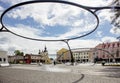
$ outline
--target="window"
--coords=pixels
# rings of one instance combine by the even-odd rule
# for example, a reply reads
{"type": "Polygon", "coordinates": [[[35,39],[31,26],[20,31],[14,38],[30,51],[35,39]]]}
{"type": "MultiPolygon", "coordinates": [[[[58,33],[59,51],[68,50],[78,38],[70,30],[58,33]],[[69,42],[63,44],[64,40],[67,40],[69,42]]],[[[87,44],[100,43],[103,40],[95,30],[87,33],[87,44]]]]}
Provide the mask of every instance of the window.
{"type": "Polygon", "coordinates": [[[116,57],[119,57],[119,50],[117,50],[116,53],[116,57]]]}
{"type": "Polygon", "coordinates": [[[4,58],[3,60],[5,63],[6,59],[6,58],[4,58]]]}
{"type": "Polygon", "coordinates": [[[105,58],[105,55],[103,55],[103,58],[105,58]]]}
{"type": "Polygon", "coordinates": [[[105,44],[103,48],[106,48],[106,46],[105,44]]]}
{"type": "Polygon", "coordinates": [[[83,58],[83,56],[80,57],[83,58]]]}
{"type": "Polygon", "coordinates": [[[2,58],[0,58],[0,61],[2,61],[2,58]]]}
{"type": "Polygon", "coordinates": [[[111,44],[114,46],[112,46],[114,49],[115,44],[111,44]]]}
{"type": "Polygon", "coordinates": [[[88,58],[88,56],[85,57],[88,58]]]}

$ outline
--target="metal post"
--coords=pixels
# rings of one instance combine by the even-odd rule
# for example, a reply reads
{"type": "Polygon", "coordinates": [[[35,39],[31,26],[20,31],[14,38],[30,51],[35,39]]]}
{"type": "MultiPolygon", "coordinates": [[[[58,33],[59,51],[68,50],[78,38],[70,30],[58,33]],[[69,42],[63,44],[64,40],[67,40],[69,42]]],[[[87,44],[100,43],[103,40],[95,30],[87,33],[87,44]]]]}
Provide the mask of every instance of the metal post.
{"type": "Polygon", "coordinates": [[[64,40],[64,41],[67,45],[68,46],[71,57],[71,65],[74,65],[74,59],[71,49],[69,45],[68,40],[64,40]]]}

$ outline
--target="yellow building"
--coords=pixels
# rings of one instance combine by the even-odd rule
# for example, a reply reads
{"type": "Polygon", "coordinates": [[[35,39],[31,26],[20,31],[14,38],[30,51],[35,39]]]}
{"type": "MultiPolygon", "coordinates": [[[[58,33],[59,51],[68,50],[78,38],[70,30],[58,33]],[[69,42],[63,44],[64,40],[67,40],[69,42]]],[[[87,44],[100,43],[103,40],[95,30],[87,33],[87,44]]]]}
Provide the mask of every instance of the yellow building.
{"type": "Polygon", "coordinates": [[[57,61],[59,62],[63,62],[63,63],[71,61],[71,56],[69,50],[68,50],[64,48],[60,49],[57,53],[57,61]]]}

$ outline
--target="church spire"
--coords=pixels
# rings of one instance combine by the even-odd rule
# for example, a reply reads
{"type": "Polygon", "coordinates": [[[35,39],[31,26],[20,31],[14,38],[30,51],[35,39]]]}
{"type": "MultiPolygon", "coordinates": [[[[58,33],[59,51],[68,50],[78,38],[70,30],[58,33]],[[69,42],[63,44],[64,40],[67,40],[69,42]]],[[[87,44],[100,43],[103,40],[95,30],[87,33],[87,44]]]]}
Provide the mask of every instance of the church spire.
{"type": "Polygon", "coordinates": [[[41,50],[39,50],[38,54],[41,54],[41,50]]]}
{"type": "Polygon", "coordinates": [[[45,45],[44,52],[47,52],[47,49],[45,45]]]}

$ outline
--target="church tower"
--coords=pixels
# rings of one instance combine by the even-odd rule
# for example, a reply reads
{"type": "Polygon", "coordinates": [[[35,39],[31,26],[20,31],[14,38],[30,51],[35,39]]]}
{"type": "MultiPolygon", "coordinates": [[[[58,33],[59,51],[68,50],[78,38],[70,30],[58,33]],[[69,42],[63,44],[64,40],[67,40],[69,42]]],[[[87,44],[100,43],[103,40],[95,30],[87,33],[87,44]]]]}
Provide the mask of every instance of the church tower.
{"type": "Polygon", "coordinates": [[[47,64],[51,63],[51,61],[48,55],[47,47],[45,46],[43,53],[45,61],[46,65],[47,64]]]}
{"type": "Polygon", "coordinates": [[[44,52],[48,52],[46,47],[45,45],[44,52]]]}
{"type": "Polygon", "coordinates": [[[38,54],[41,54],[41,50],[39,50],[38,54]]]}

